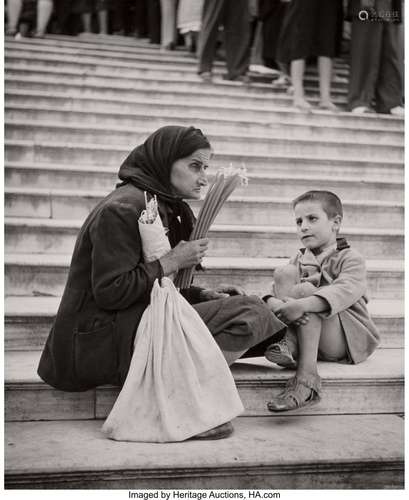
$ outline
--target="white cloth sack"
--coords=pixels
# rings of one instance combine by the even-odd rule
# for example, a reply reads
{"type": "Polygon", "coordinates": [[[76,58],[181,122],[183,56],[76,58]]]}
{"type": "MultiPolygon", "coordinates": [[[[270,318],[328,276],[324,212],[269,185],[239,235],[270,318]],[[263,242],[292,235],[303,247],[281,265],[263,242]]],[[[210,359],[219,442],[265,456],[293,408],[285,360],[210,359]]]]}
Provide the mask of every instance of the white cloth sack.
{"type": "Polygon", "coordinates": [[[138,222],[138,226],[142,242],[142,250],[145,263],[146,262],[151,262],[158,259],[170,251],[171,249],[170,243],[165,231],[160,215],[157,213],[153,222],[142,222],[147,219],[144,217],[146,213],[144,210],[138,222]]]}
{"type": "Polygon", "coordinates": [[[126,381],[112,410],[103,426],[103,430],[111,438],[116,440],[148,442],[169,442],[182,441],[229,421],[240,414],[244,409],[236,388],[233,377],[221,351],[208,329],[198,314],[176,289],[171,280],[163,278],[161,287],[156,279],[151,294],[151,303],[144,312],[135,337],[134,351],[126,381]]]}

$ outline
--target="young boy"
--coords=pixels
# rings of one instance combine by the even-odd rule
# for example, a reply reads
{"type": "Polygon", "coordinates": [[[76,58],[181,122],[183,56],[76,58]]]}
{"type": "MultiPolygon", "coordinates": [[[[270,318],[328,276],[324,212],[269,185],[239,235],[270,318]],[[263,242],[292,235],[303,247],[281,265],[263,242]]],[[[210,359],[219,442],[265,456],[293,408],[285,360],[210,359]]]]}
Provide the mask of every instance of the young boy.
{"type": "Polygon", "coordinates": [[[374,351],[379,342],[379,334],[367,311],[365,263],[363,257],[349,246],[345,239],[338,237],[343,215],[342,204],[337,195],[327,191],[309,191],[294,199],[293,204],[298,236],[304,246],[289,264],[277,269],[274,274],[273,296],[263,297],[267,304],[280,320],[289,325],[282,340],[268,348],[265,354],[269,360],[287,368],[296,368],[296,375],[290,378],[284,391],[268,403],[268,410],[275,412],[291,410],[316,403],[320,400],[320,378],[317,371],[317,360],[353,363],[362,362],[374,351]]]}

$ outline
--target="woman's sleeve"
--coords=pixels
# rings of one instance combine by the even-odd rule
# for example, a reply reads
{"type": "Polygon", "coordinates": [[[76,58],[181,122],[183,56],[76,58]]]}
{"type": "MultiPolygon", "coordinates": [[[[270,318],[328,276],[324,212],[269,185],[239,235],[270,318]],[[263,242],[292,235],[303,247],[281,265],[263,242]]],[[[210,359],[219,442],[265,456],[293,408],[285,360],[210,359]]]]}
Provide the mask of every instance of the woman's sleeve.
{"type": "Polygon", "coordinates": [[[138,229],[137,212],[133,206],[118,203],[104,207],[90,228],[90,234],[92,245],[91,262],[92,268],[92,289],[94,297],[98,306],[104,309],[118,310],[127,308],[138,301],[148,301],[154,281],[163,275],[163,270],[158,260],[148,263],[143,263],[142,244],[138,229]]]}

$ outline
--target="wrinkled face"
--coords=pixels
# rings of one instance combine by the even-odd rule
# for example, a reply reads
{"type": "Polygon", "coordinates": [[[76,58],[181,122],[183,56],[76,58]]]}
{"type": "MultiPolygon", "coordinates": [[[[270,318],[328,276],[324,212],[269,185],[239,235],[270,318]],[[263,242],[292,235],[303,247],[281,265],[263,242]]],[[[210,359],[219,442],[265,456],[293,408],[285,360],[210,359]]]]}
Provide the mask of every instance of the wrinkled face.
{"type": "Polygon", "coordinates": [[[207,176],[206,171],[208,167],[211,155],[211,149],[197,149],[194,153],[187,157],[177,160],[172,166],[170,178],[170,182],[175,194],[185,199],[200,199],[202,194],[202,190],[207,184],[207,176]]]}
{"type": "Polygon", "coordinates": [[[324,211],[320,202],[312,201],[307,201],[296,204],[294,211],[298,236],[305,247],[311,250],[315,253],[319,253],[336,242],[337,233],[341,223],[341,217],[338,215],[333,218],[329,218],[325,211],[324,211]]]}

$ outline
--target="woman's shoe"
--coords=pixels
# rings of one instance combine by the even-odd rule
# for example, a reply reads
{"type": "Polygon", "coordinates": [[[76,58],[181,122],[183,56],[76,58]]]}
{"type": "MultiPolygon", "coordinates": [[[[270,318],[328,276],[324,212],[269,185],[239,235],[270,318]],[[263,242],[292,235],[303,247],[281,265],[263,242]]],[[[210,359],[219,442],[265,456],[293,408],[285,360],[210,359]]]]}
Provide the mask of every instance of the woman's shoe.
{"type": "Polygon", "coordinates": [[[293,357],[292,353],[290,352],[286,337],[283,337],[280,341],[272,344],[268,347],[264,354],[267,360],[276,364],[283,367],[290,369],[296,369],[297,364],[293,357]]]}
{"type": "Polygon", "coordinates": [[[230,436],[233,433],[234,429],[230,421],[226,423],[218,426],[214,428],[204,432],[196,435],[189,439],[202,440],[214,440],[226,438],[230,436]]]}
{"type": "Polygon", "coordinates": [[[314,405],[320,402],[321,398],[321,378],[317,375],[310,375],[299,377],[296,375],[288,380],[285,390],[275,398],[267,403],[268,410],[272,412],[284,412],[314,405]],[[303,388],[309,389],[309,393],[306,398],[304,394],[303,388]]]}

